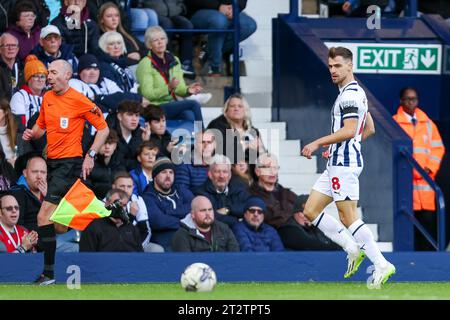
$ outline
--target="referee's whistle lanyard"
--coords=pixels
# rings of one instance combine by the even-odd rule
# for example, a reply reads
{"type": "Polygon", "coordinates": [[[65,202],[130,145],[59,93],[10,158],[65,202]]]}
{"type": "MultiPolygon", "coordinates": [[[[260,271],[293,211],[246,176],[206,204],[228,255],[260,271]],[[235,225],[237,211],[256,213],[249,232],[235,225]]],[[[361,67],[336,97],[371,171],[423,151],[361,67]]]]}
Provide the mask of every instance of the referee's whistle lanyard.
{"type": "Polygon", "coordinates": [[[11,235],[8,229],[0,222],[0,226],[1,226],[4,232],[5,232],[11,243],[14,247],[16,249],[21,245],[21,241],[20,236],[19,234],[16,226],[14,226],[14,231],[17,236],[18,242],[17,244],[11,235]]]}

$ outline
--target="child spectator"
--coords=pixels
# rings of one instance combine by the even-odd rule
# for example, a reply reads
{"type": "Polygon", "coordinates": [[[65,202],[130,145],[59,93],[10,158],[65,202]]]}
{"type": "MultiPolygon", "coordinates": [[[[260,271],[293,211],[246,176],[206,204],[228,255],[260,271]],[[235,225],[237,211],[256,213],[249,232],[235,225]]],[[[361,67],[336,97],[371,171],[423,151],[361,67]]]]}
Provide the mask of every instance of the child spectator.
{"type": "Polygon", "coordinates": [[[161,107],[157,106],[149,106],[145,111],[145,120],[149,123],[151,134],[150,139],[159,149],[159,154],[171,158],[171,153],[175,145],[176,141],[172,141],[172,137],[166,126],[166,119],[164,111],[161,107]]]}
{"type": "Polygon", "coordinates": [[[145,128],[139,127],[139,120],[141,109],[140,103],[133,101],[124,101],[119,104],[117,113],[110,113],[107,118],[108,127],[117,131],[119,137],[118,148],[117,152],[123,157],[127,172],[137,167],[138,163],[136,159],[136,152],[143,141],[149,140],[150,136],[150,129],[147,123],[145,128]]]}
{"type": "Polygon", "coordinates": [[[97,197],[101,199],[105,197],[106,193],[110,190],[114,175],[118,172],[126,169],[123,163],[122,155],[116,151],[119,140],[119,138],[115,130],[111,129],[105,143],[101,147],[97,156],[94,167],[89,178],[93,185],[93,190],[97,197]]]}
{"type": "Polygon", "coordinates": [[[149,183],[153,181],[152,176],[152,171],[159,149],[157,145],[152,141],[144,141],[139,147],[137,155],[137,159],[140,164],[134,169],[130,171],[130,174],[133,179],[134,183],[134,187],[133,194],[141,196],[149,183]]]}

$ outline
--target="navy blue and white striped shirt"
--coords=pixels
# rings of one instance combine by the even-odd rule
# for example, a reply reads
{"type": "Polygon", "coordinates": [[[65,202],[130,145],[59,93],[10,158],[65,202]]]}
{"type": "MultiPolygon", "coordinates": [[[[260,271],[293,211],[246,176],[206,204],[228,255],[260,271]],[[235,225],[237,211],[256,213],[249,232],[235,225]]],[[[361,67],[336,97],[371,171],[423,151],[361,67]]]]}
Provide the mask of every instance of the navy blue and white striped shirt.
{"type": "Polygon", "coordinates": [[[358,119],[358,124],[356,133],[354,137],[348,140],[337,143],[330,146],[330,156],[328,165],[334,166],[355,167],[363,167],[363,159],[361,151],[361,140],[368,109],[368,105],[366,95],[363,89],[358,84],[355,80],[340,88],[340,92],[333,106],[331,115],[332,121],[331,132],[334,133],[343,127],[345,119],[355,118],[358,119]]]}

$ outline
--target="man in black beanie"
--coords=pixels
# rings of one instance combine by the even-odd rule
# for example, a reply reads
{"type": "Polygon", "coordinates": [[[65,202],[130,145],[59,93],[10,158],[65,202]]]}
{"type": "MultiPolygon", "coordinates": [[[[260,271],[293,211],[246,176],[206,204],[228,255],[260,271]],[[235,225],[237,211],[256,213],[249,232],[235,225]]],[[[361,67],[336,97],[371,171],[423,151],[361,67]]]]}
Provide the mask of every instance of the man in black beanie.
{"type": "Polygon", "coordinates": [[[160,157],[155,161],[152,171],[153,182],[147,186],[142,196],[147,207],[150,225],[152,226],[152,235],[151,242],[162,245],[166,251],[171,251],[171,243],[173,235],[180,228],[180,220],[184,218],[190,211],[191,200],[195,197],[190,190],[180,186],[174,185],[175,166],[169,158],[165,157],[160,157]]]}

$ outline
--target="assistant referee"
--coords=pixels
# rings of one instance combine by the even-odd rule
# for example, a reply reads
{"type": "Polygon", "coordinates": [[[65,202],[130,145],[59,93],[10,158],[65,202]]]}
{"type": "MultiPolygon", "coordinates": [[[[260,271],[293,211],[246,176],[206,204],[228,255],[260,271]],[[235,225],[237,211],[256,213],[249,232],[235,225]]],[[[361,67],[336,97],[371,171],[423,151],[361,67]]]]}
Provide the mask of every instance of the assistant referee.
{"type": "Polygon", "coordinates": [[[84,180],[93,169],[95,155],[107,138],[109,131],[101,110],[85,96],[69,86],[69,81],[72,76],[72,66],[64,60],[56,60],[48,65],[48,82],[52,89],[45,93],[37,122],[32,129],[26,129],[23,134],[23,139],[27,141],[38,139],[46,132],[47,138],[48,191],[38,214],[38,231],[44,253],[44,265],[43,272],[35,282],[40,285],[47,285],[55,283],[54,276],[54,267],[56,246],[55,225],[49,219],[61,200],[76,180],[82,176],[84,180]],[[83,130],[86,120],[97,129],[97,133],[90,149],[83,160],[82,142],[83,130]]]}

